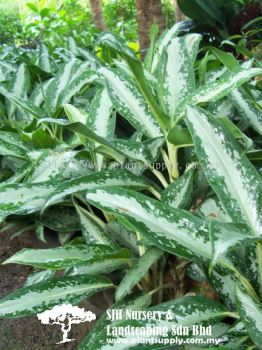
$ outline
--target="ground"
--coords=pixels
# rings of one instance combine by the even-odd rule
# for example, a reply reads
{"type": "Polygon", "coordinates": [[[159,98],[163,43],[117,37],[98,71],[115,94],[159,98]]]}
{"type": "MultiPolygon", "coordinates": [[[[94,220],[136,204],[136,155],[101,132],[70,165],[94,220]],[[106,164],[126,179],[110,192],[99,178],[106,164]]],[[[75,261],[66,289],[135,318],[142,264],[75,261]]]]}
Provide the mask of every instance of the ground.
{"type": "MultiPolygon", "coordinates": [[[[75,350],[87,331],[95,323],[82,323],[78,325],[73,325],[70,334],[70,338],[77,340],[66,344],[56,345],[62,338],[62,333],[58,325],[44,325],[35,317],[27,317],[10,320],[0,319],[0,349],[7,350],[75,350]]],[[[14,264],[0,265],[0,298],[1,298],[20,287],[22,287],[29,273],[32,272],[32,268],[25,266],[14,264]]],[[[46,247],[41,242],[37,240],[32,232],[17,238],[11,239],[11,233],[4,232],[0,234],[1,241],[0,250],[0,263],[21,249],[27,247],[41,248],[46,247]]],[[[99,316],[112,300],[108,294],[102,293],[94,297],[87,302],[81,304],[81,306],[91,310],[99,316]]]]}

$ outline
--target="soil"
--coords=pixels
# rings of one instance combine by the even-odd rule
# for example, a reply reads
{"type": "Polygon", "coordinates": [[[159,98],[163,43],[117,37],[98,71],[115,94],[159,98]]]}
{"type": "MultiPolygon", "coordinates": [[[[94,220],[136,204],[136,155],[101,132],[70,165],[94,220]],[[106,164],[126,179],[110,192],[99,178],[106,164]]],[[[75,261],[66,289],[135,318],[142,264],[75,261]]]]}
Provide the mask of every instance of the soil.
{"type": "MultiPolygon", "coordinates": [[[[73,325],[69,337],[76,340],[59,345],[55,344],[62,340],[62,334],[59,325],[44,325],[35,317],[25,317],[27,318],[9,319],[0,319],[0,350],[67,350],[75,350],[87,332],[95,323],[84,323],[73,325]]],[[[49,240],[48,245],[45,245],[36,238],[33,232],[28,232],[27,234],[11,239],[12,233],[0,233],[1,242],[0,249],[0,263],[23,248],[46,248],[57,245],[55,240],[49,240]]],[[[0,265],[0,299],[18,288],[22,287],[28,276],[34,270],[30,267],[14,264],[9,264],[5,265],[0,265]]],[[[90,298],[88,302],[81,303],[80,306],[95,312],[99,317],[112,301],[112,296],[104,292],[90,298]]]]}

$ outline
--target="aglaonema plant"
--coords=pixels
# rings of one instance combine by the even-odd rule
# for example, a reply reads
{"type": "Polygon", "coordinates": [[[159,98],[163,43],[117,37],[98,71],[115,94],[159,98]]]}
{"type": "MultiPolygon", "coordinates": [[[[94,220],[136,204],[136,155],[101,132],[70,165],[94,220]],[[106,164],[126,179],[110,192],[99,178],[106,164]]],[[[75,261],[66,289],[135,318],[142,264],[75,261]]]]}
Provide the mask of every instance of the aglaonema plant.
{"type": "MultiPolygon", "coordinates": [[[[221,349],[261,349],[262,339],[262,214],[261,145],[262,123],[260,78],[262,69],[254,67],[252,62],[238,62],[231,55],[217,49],[206,48],[198,55],[201,36],[197,34],[181,35],[183,24],[177,24],[157,40],[152,36],[152,43],[144,62],[119,38],[110,33],[102,33],[97,44],[101,49],[101,59],[84,49],[75,47],[74,55],[63,57],[57,64],[43,45],[33,56],[39,79],[32,73],[32,65],[3,62],[0,92],[2,96],[0,142],[3,176],[0,188],[0,214],[3,230],[15,227],[18,234],[31,227],[43,241],[47,229],[58,232],[62,245],[56,248],[38,249],[23,249],[2,263],[30,265],[37,269],[24,286],[0,300],[0,317],[7,318],[33,316],[56,305],[67,303],[75,304],[102,290],[115,288],[115,302],[110,309],[155,310],[174,313],[173,319],[165,321],[170,339],[172,327],[180,325],[210,324],[221,349]],[[120,276],[113,284],[109,275],[120,276]],[[63,270],[63,276],[55,277],[57,270],[63,270]],[[211,288],[211,298],[203,289],[211,288]],[[81,236],[74,239],[69,238],[80,232],[81,236]],[[204,288],[195,288],[193,283],[204,288]]],[[[80,344],[79,349],[100,350],[108,349],[106,325],[159,326],[164,320],[135,320],[110,321],[104,313],[80,344]]],[[[170,349],[170,344],[130,343],[126,334],[117,349],[170,349]]],[[[186,343],[181,347],[188,349],[196,348],[186,343]]],[[[198,347],[211,349],[210,345],[199,344],[198,347]]]]}

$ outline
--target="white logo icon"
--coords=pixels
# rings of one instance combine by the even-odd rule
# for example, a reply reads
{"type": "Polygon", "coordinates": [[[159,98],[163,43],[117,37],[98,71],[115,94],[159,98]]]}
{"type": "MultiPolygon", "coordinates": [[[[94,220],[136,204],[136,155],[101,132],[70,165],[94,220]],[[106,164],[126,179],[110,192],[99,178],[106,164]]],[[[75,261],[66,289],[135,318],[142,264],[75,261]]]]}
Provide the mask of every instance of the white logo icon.
{"type": "Polygon", "coordinates": [[[63,340],[56,344],[60,344],[76,340],[74,339],[67,338],[73,324],[78,324],[82,322],[90,322],[96,319],[96,315],[91,311],[87,311],[86,312],[84,308],[80,308],[76,306],[72,306],[71,304],[61,304],[63,305],[58,305],[49,310],[47,310],[41,313],[37,314],[38,319],[40,320],[42,324],[59,324],[63,333],[63,340]]]}

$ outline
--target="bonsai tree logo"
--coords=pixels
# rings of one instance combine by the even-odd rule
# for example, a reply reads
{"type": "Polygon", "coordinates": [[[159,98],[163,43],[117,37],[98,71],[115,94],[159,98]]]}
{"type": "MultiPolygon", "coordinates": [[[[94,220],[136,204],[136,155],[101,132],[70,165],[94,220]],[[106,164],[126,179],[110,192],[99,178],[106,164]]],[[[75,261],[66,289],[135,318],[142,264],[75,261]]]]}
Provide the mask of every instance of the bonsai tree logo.
{"type": "Polygon", "coordinates": [[[72,341],[73,339],[67,338],[73,324],[78,324],[82,322],[90,322],[96,319],[96,315],[91,311],[87,311],[86,312],[84,308],[80,308],[76,306],[72,306],[71,304],[61,304],[63,305],[58,305],[49,310],[47,310],[41,313],[37,314],[38,319],[40,320],[42,324],[59,324],[63,333],[63,340],[56,344],[60,344],[72,341]]]}

